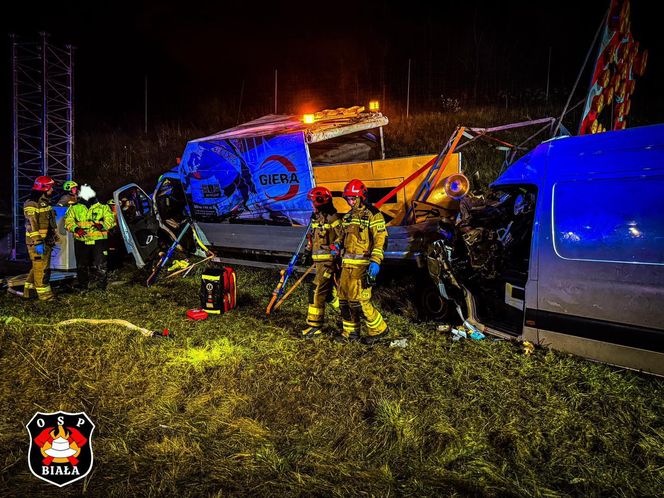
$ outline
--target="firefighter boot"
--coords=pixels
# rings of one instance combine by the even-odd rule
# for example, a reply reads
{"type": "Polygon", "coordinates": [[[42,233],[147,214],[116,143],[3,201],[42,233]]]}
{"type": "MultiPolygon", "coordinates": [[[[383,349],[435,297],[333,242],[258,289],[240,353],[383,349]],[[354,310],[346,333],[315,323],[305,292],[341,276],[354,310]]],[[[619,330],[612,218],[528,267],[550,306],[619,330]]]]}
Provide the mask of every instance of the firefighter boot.
{"type": "Polygon", "coordinates": [[[35,298],[37,297],[37,293],[34,287],[34,284],[26,281],[24,285],[23,296],[23,298],[29,299],[31,298],[35,298]]]}
{"type": "Polygon", "coordinates": [[[302,338],[311,340],[319,337],[322,336],[322,331],[321,327],[315,326],[310,326],[301,331],[301,333],[300,337],[302,338]]]}
{"type": "Polygon", "coordinates": [[[352,342],[355,342],[359,340],[359,334],[356,332],[351,332],[351,333],[347,335],[343,332],[334,336],[334,341],[338,343],[345,344],[352,342]]]}
{"type": "Polygon", "coordinates": [[[388,336],[390,331],[388,326],[385,330],[380,333],[373,335],[367,335],[362,338],[362,343],[366,345],[372,345],[383,340],[388,336]]]}

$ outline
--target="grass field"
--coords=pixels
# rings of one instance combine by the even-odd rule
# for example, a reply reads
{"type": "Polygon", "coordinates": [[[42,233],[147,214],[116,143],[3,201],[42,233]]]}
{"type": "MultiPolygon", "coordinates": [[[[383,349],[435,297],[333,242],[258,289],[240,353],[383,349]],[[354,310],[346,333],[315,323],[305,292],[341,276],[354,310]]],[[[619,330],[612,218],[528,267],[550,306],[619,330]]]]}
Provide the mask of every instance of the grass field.
{"type": "Polygon", "coordinates": [[[415,323],[415,309],[402,297],[413,290],[406,287],[379,289],[377,299],[396,337],[407,338],[407,347],[339,345],[326,338],[307,343],[293,336],[303,324],[306,294],[300,290],[267,322],[263,311],[276,276],[273,272],[238,269],[239,308],[227,315],[193,323],[184,318],[185,309],[196,306],[198,283],[194,278],[165,283],[146,289],[128,272],[106,293],[61,294],[59,303],[24,302],[11,295],[0,295],[0,468],[0,495],[179,496],[511,496],[661,496],[664,485],[664,381],[543,349],[526,356],[519,344],[491,340],[454,343],[431,323],[415,323]],[[31,476],[27,466],[28,437],[24,426],[36,411],[85,411],[95,423],[93,472],[83,481],[59,490],[31,476]],[[150,329],[170,328],[173,340],[150,339],[118,327],[78,325],[60,329],[45,325],[74,317],[121,318],[150,329]]]}

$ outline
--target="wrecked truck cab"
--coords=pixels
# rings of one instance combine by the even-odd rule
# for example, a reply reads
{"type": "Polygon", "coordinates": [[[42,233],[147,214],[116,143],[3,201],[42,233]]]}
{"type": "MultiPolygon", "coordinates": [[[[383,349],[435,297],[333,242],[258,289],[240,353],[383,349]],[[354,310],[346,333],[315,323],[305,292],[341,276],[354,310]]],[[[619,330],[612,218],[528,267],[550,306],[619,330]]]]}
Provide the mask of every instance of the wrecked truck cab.
{"type": "Polygon", "coordinates": [[[435,243],[429,254],[431,272],[445,293],[464,306],[470,323],[491,334],[522,339],[603,362],[664,375],[664,190],[664,124],[594,135],[560,138],[545,142],[511,166],[490,186],[495,196],[472,205],[471,198],[461,204],[467,219],[456,224],[452,234],[435,243]]]}
{"type": "MultiPolygon", "coordinates": [[[[190,141],[183,154],[179,170],[191,215],[207,239],[224,261],[233,264],[273,265],[287,262],[302,239],[311,215],[311,205],[306,193],[316,185],[326,186],[332,191],[334,205],[340,213],[347,212],[349,208],[342,196],[343,187],[351,179],[358,178],[368,186],[371,201],[376,202],[411,174],[436,156],[432,154],[384,160],[383,128],[389,121],[379,112],[365,112],[363,108],[340,109],[317,112],[307,124],[298,116],[267,116],[210,136],[190,141]]],[[[380,207],[387,219],[389,237],[385,253],[386,263],[412,263],[420,250],[417,246],[426,234],[434,234],[437,217],[445,206],[455,210],[459,203],[451,199],[442,199],[437,211],[421,214],[415,222],[402,223],[419,182],[415,180],[380,207]]],[[[459,171],[458,154],[454,154],[443,174],[444,178],[459,171]]]]}
{"type": "MultiPolygon", "coordinates": [[[[376,202],[415,171],[437,156],[433,154],[384,160],[383,128],[389,121],[379,112],[365,112],[362,107],[322,111],[313,115],[311,123],[306,123],[298,116],[280,116],[270,115],[188,143],[179,166],[179,172],[191,216],[211,246],[229,263],[264,264],[283,263],[289,259],[301,240],[311,215],[311,205],[306,195],[314,185],[324,185],[332,191],[334,204],[340,213],[347,212],[349,208],[342,196],[343,186],[353,178],[361,179],[369,188],[370,201],[376,202]]],[[[380,207],[387,219],[389,236],[385,254],[387,264],[413,262],[419,251],[419,243],[435,231],[436,221],[445,209],[456,210],[459,201],[438,196],[434,208],[418,212],[414,219],[403,222],[420,181],[413,181],[380,207]]],[[[459,171],[459,154],[454,154],[442,173],[443,179],[459,171]]]]}

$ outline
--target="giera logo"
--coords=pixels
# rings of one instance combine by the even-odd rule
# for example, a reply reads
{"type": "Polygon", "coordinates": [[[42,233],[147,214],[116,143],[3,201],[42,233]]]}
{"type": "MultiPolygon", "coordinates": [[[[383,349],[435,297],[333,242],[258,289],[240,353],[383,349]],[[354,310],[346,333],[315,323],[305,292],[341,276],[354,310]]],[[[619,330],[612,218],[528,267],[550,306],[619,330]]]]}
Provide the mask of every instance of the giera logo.
{"type": "Polygon", "coordinates": [[[37,477],[59,487],[65,486],[85,477],[92,470],[93,456],[91,444],[91,436],[95,426],[85,413],[71,413],[65,412],[45,413],[37,412],[26,426],[30,439],[28,462],[31,472],[37,477]]]}
{"type": "Polygon", "coordinates": [[[267,197],[276,201],[284,201],[293,198],[299,192],[300,184],[297,174],[297,169],[289,159],[279,155],[271,155],[263,161],[259,169],[272,162],[278,162],[285,168],[286,172],[282,173],[263,174],[259,175],[260,185],[268,187],[275,186],[288,185],[288,189],[286,193],[273,197],[266,193],[267,197]]]}

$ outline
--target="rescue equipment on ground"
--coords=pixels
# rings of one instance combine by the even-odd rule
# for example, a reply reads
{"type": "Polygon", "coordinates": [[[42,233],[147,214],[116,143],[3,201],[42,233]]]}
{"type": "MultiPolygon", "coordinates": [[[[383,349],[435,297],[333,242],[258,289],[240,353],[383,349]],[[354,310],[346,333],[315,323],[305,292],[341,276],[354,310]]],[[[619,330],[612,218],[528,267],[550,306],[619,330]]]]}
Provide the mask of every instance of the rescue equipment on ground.
{"type": "Polygon", "coordinates": [[[306,228],[302,238],[286,269],[281,271],[280,279],[273,291],[272,296],[266,310],[266,315],[270,314],[274,306],[284,293],[285,291],[285,285],[293,272],[297,263],[300,258],[302,251],[306,244],[307,240],[307,236],[311,227],[311,220],[306,228]]]}
{"type": "Polygon", "coordinates": [[[195,320],[203,320],[207,319],[209,315],[208,314],[205,310],[198,308],[193,309],[187,310],[186,315],[188,319],[195,320]]]}
{"type": "Polygon", "coordinates": [[[174,260],[173,262],[167,269],[168,272],[172,272],[177,270],[184,269],[189,267],[189,261],[186,259],[180,259],[178,260],[174,260]]]}
{"type": "Polygon", "coordinates": [[[179,275],[184,274],[181,276],[186,277],[192,269],[199,265],[207,262],[216,256],[211,252],[210,255],[203,259],[194,263],[192,263],[185,267],[175,271],[165,278],[170,279],[179,275]]]}
{"type": "Polygon", "coordinates": [[[302,275],[291,287],[283,296],[280,300],[275,303],[273,310],[278,309],[281,305],[289,296],[303,281],[308,274],[315,268],[315,264],[307,269],[302,275]]]}
{"type": "Polygon", "coordinates": [[[191,222],[187,221],[184,226],[177,238],[170,247],[165,255],[163,255],[150,276],[148,278],[146,282],[146,286],[150,287],[149,286],[156,282],[158,275],[161,270],[171,258],[173,253],[179,244],[185,234],[191,226],[191,222]]]}
{"type": "Polygon", "coordinates": [[[208,269],[203,273],[200,292],[201,306],[207,313],[219,314],[228,312],[236,307],[236,275],[234,270],[230,267],[208,269]]]}

